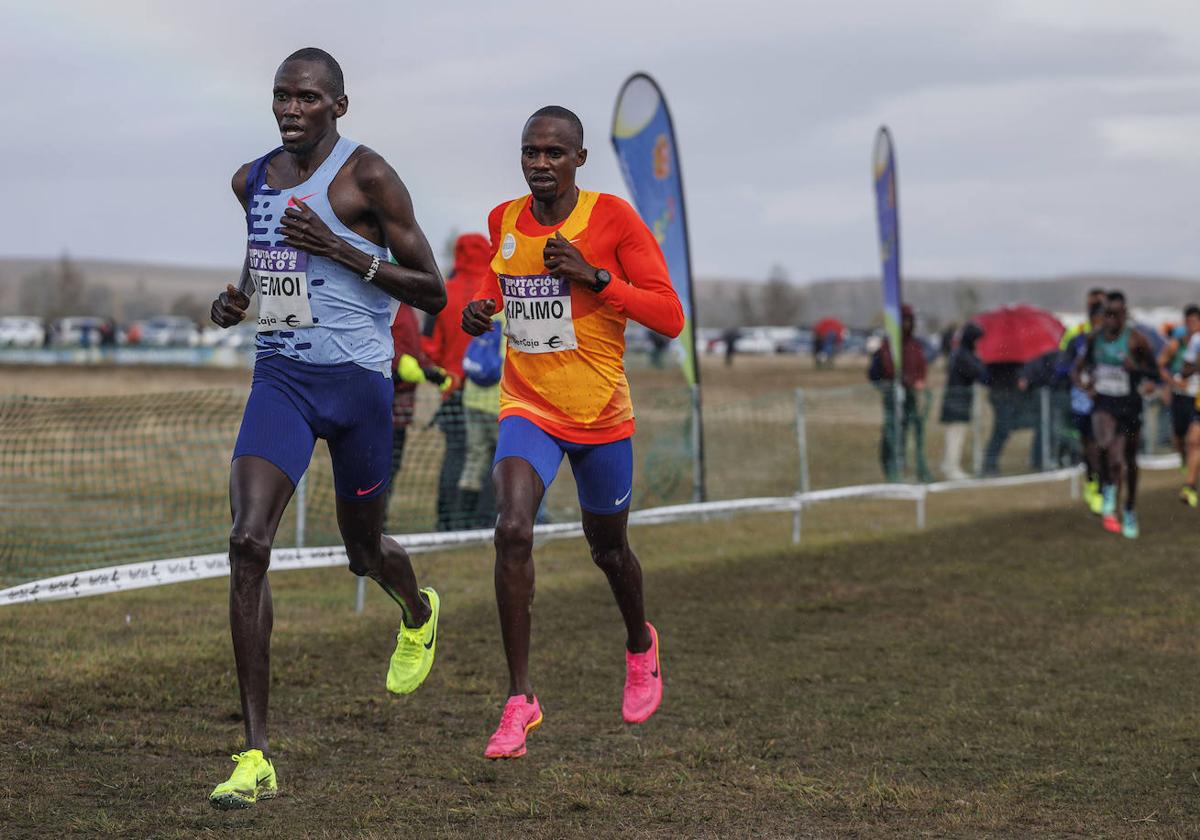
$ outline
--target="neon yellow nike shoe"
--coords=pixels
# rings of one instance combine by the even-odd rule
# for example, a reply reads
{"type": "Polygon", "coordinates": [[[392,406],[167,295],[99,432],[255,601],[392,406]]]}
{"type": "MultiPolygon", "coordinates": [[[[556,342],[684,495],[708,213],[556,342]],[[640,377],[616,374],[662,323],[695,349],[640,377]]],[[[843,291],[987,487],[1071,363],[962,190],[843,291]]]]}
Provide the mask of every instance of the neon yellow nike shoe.
{"type": "Polygon", "coordinates": [[[390,661],[386,682],[387,690],[397,694],[408,694],[416,690],[428,676],[435,658],[437,625],[440,611],[440,598],[432,587],[419,590],[426,596],[431,608],[431,615],[425,624],[418,628],[407,628],[402,619],[396,647],[390,661]]]}
{"type": "Polygon", "coordinates": [[[209,800],[213,807],[222,810],[243,809],[252,807],[258,800],[274,798],[278,795],[277,777],[272,762],[264,757],[261,751],[256,748],[231,756],[237,766],[228,780],[217,786],[210,795],[209,800]]]}
{"type": "Polygon", "coordinates": [[[1195,488],[1185,484],[1181,489],[1179,495],[1180,501],[1190,507],[1195,508],[1200,506],[1200,499],[1195,488]]]}

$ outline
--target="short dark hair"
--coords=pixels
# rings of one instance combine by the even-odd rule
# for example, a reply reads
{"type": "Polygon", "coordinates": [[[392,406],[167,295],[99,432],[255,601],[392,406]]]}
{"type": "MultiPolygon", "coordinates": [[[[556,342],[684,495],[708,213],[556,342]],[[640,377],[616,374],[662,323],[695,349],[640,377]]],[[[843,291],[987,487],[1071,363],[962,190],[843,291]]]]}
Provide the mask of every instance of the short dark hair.
{"type": "Polygon", "coordinates": [[[336,98],[344,95],[344,78],[342,70],[338,62],[327,51],[314,47],[307,47],[296,51],[287,57],[282,64],[286,64],[296,61],[314,62],[323,65],[328,75],[328,80],[330,84],[330,88],[328,92],[336,98]]]}
{"type": "Polygon", "coordinates": [[[526,123],[539,118],[550,118],[559,119],[567,122],[576,136],[578,148],[583,148],[584,142],[584,131],[582,122],[576,114],[565,107],[554,105],[541,107],[530,116],[526,123]]]}
{"type": "Polygon", "coordinates": [[[1194,315],[1196,316],[1200,316],[1200,305],[1193,303],[1186,306],[1183,311],[1185,319],[1194,315]]]}
{"type": "Polygon", "coordinates": [[[1112,290],[1107,293],[1106,298],[1108,303],[1117,303],[1126,304],[1126,299],[1124,293],[1119,290],[1112,290]]]}
{"type": "Polygon", "coordinates": [[[1098,287],[1094,287],[1089,289],[1086,296],[1090,298],[1096,296],[1105,296],[1107,291],[1102,288],[1098,287]]]}

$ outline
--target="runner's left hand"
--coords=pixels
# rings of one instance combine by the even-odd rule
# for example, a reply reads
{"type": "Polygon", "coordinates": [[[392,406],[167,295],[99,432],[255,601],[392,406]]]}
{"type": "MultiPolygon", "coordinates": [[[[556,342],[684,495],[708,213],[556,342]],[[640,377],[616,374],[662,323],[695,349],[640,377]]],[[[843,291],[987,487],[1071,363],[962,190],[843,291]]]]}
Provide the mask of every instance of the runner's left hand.
{"type": "Polygon", "coordinates": [[[333,233],[323,220],[307,205],[302,201],[293,197],[280,222],[284,244],[317,256],[332,257],[343,243],[342,239],[333,233]]]}
{"type": "Polygon", "coordinates": [[[594,285],[596,268],[588,263],[577,248],[558,231],[554,237],[548,240],[545,246],[543,258],[546,269],[553,275],[590,288],[594,285]]]}

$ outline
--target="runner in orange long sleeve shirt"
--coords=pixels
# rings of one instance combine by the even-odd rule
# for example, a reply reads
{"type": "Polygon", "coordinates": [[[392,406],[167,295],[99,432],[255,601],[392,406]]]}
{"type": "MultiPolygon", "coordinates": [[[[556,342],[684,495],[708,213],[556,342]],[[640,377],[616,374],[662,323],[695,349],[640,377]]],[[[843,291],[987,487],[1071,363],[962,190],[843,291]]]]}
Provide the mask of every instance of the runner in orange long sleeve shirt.
{"type": "Polygon", "coordinates": [[[657,631],[645,620],[640,563],[628,544],[626,526],[632,490],[632,437],[635,423],[623,364],[625,323],[630,318],[672,338],[681,332],[685,319],[655,237],[628,204],[616,197],[577,189],[575,171],[586,162],[582,125],[571,111],[552,105],[533,114],[522,134],[522,169],[532,194],[498,206],[488,218],[493,250],[492,272],[462,313],[462,328],[474,336],[488,330],[497,307],[504,306],[508,346],[501,386],[500,430],[493,471],[497,500],[495,583],[510,682],[501,722],[484,751],[488,758],[514,758],[526,753],[526,734],[542,722],[542,711],[529,679],[528,664],[533,586],[532,532],[536,511],[565,454],[576,479],[584,530],[594,561],[606,574],[627,628],[626,679],[621,712],[628,723],[647,721],[661,703],[662,682],[657,631]]]}

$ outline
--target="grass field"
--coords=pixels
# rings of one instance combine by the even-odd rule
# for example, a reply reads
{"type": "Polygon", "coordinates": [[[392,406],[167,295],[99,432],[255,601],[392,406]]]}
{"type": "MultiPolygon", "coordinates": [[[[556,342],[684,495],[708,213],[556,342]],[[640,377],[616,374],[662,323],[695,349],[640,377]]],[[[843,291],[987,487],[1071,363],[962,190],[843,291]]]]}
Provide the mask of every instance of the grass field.
{"type": "Polygon", "coordinates": [[[541,546],[535,625],[535,679],[547,716],[520,762],[488,764],[480,753],[498,714],[504,680],[486,549],[418,557],[420,577],[441,590],[445,606],[437,666],[424,687],[410,698],[391,698],[382,686],[396,615],[383,595],[372,593],[364,616],[351,612],[353,582],[346,572],[289,572],[273,577],[276,617],[272,724],[283,796],[246,813],[214,813],[204,798],[227,772],[241,732],[225,612],[224,580],[0,611],[0,832],[5,838],[59,836],[195,837],[257,831],[266,837],[1193,837],[1200,833],[1196,644],[1200,602],[1190,544],[1197,521],[1176,506],[1161,475],[1143,499],[1143,538],[1136,544],[1108,536],[1055,485],[957,494],[931,499],[929,530],[914,532],[910,504],[835,504],[806,514],[804,546],[790,546],[786,516],[638,529],[633,538],[644,562],[650,615],[662,631],[667,695],[661,713],[638,729],[620,723],[621,629],[605,583],[575,540],[541,546]]]}
{"type": "MultiPolygon", "coordinates": [[[[931,497],[928,530],[914,531],[911,503],[837,503],[804,513],[804,545],[792,547],[788,517],[764,516],[637,529],[633,540],[645,566],[649,613],[662,632],[667,693],[663,711],[641,728],[620,723],[621,629],[606,585],[577,539],[539,546],[534,668],[547,719],[518,763],[491,764],[480,755],[503,701],[504,674],[486,546],[418,557],[418,572],[444,596],[438,665],[414,697],[392,698],[382,685],[398,616],[390,601],[372,590],[363,616],[352,612],[354,580],[343,570],[274,574],[276,611],[272,727],[283,796],[248,813],[213,813],[204,797],[229,771],[242,735],[222,580],[42,605],[0,608],[0,838],[60,836],[194,837],[256,832],[265,837],[1200,837],[1196,640],[1200,601],[1189,543],[1198,521],[1170,497],[1176,475],[1144,475],[1143,537],[1136,544],[1108,536],[1057,484],[931,497]]],[[[812,371],[805,360],[740,358],[734,367],[705,366],[713,496],[788,492],[796,486],[792,389],[862,384],[862,370],[812,371]]],[[[159,450],[138,442],[80,460],[54,460],[51,480],[63,481],[79,463],[98,466],[94,487],[75,487],[74,510],[86,501],[151,521],[145,544],[166,554],[182,537],[170,479],[136,499],[118,487],[130,460],[148,476],[191,457],[165,437],[159,450]]],[[[246,371],[6,369],[4,392],[55,397],[125,395],[149,401],[139,416],[154,431],[163,392],[246,387],[246,371]]],[[[810,428],[815,486],[877,479],[878,403],[841,390],[814,406],[810,428]]],[[[639,462],[678,455],[677,410],[664,399],[640,401],[639,462]]],[[[224,465],[207,455],[185,481],[203,485],[204,541],[223,538],[224,465]]],[[[28,479],[49,428],[33,427],[6,469],[28,479]]],[[[679,395],[676,372],[636,369],[635,394],[679,395]]],[[[48,513],[23,527],[59,532],[68,521],[48,513]]],[[[680,469],[659,495],[686,494],[688,474],[680,469]]],[[[1011,443],[1008,468],[1019,469],[1029,440],[1011,443]]],[[[87,522],[74,550],[101,551],[84,539],[97,525],[87,522]]],[[[328,523],[313,523],[310,543],[329,539],[328,523]]],[[[314,476],[328,485],[327,466],[318,452],[314,476]]],[[[106,431],[80,427],[78,441],[106,431]]]]}

